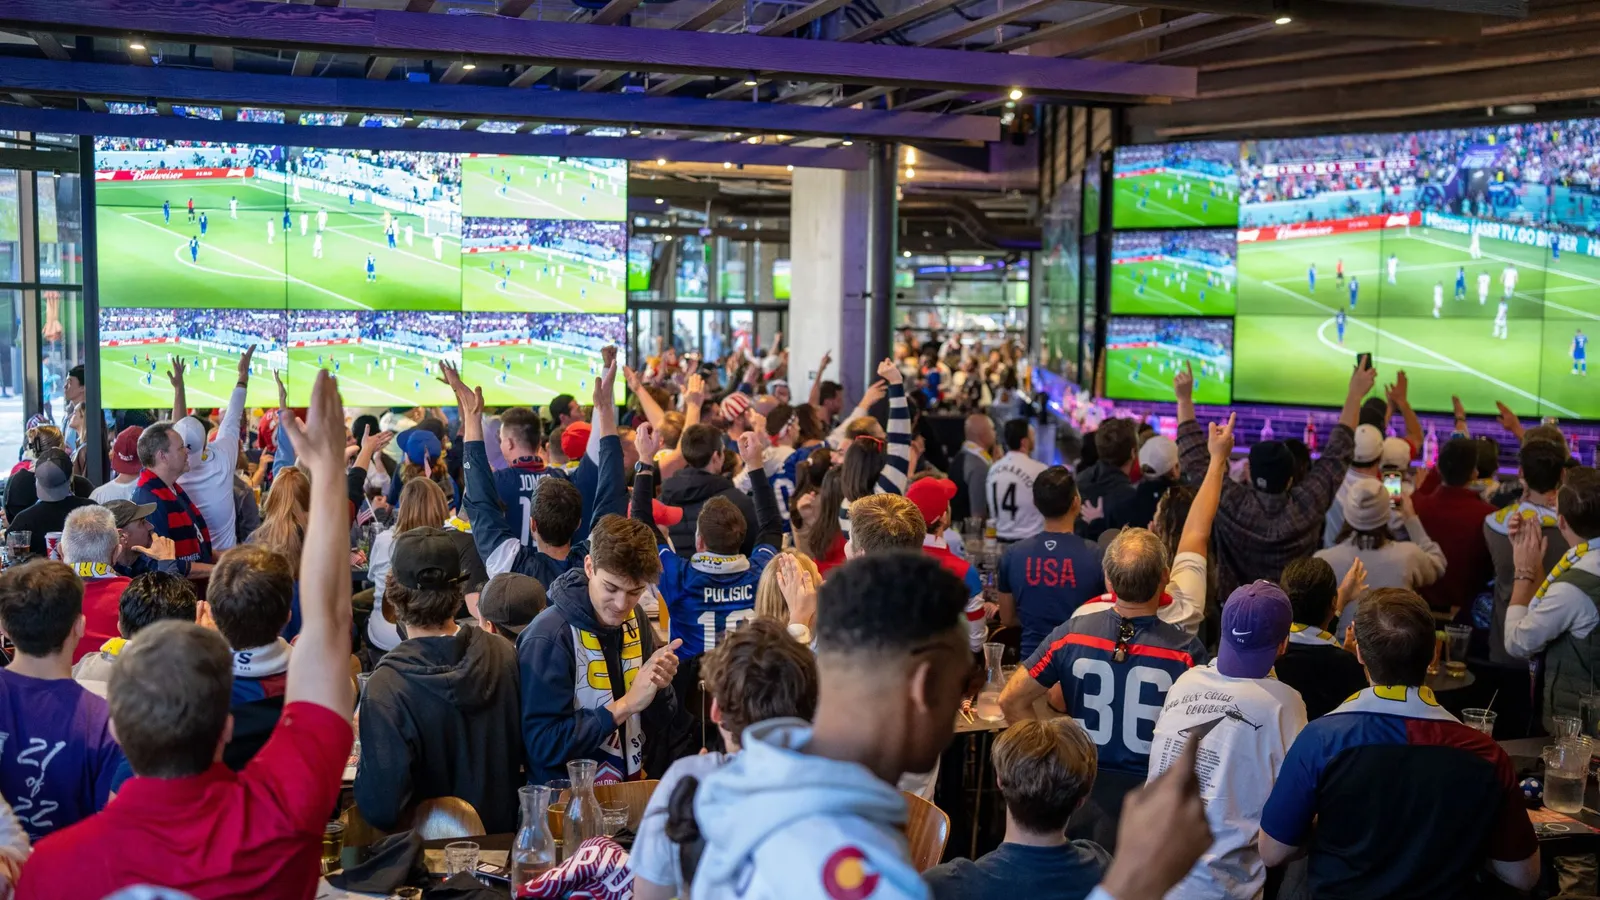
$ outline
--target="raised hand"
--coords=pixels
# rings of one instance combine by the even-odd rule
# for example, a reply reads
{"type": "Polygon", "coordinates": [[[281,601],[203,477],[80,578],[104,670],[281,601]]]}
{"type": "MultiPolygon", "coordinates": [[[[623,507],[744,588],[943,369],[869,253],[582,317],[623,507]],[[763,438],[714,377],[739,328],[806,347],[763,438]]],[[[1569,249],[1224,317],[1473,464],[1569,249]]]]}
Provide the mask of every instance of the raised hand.
{"type": "Polygon", "coordinates": [[[1350,394],[1355,397],[1364,397],[1371,391],[1377,380],[1378,374],[1376,368],[1362,368],[1358,367],[1353,370],[1350,378],[1349,387],[1350,394]]]}
{"type": "Polygon", "coordinates": [[[182,388],[184,381],[184,374],[186,367],[186,363],[182,357],[176,355],[169,356],[170,367],[166,374],[170,384],[175,388],[182,388]]]}
{"type": "Polygon", "coordinates": [[[1234,446],[1234,430],[1236,419],[1236,413],[1230,412],[1227,422],[1220,425],[1214,422],[1209,423],[1208,446],[1210,457],[1214,460],[1220,459],[1224,460],[1228,459],[1234,446]]]}
{"type": "Polygon", "coordinates": [[[1451,397],[1454,416],[1456,420],[1463,420],[1466,416],[1466,412],[1463,404],[1459,396],[1453,395],[1451,397]]]}
{"type": "Polygon", "coordinates": [[[697,373],[688,377],[684,394],[685,409],[694,408],[703,405],[705,398],[705,382],[702,376],[697,373]]]}
{"type": "Polygon", "coordinates": [[[887,396],[887,382],[883,380],[874,382],[866,388],[859,406],[865,408],[869,408],[881,401],[887,396]]]}
{"type": "Polygon", "coordinates": [[[175,558],[175,544],[172,539],[156,534],[151,534],[151,544],[147,547],[135,547],[134,550],[154,560],[171,560],[175,558]]]}
{"type": "Polygon", "coordinates": [[[458,369],[449,362],[441,361],[439,367],[441,373],[438,380],[449,386],[455,395],[460,414],[464,422],[470,416],[475,418],[481,416],[485,405],[481,389],[468,387],[461,378],[458,369]]]}
{"type": "Polygon", "coordinates": [[[877,366],[876,372],[879,377],[889,384],[903,384],[903,376],[898,366],[892,358],[884,358],[877,366]]]}
{"type": "Polygon", "coordinates": [[[1177,400],[1181,402],[1192,401],[1192,396],[1194,381],[1191,364],[1185,360],[1183,369],[1174,374],[1173,385],[1177,400]]]}
{"type": "Polygon", "coordinates": [[[622,371],[624,378],[624,382],[628,390],[633,393],[639,393],[640,389],[640,380],[638,372],[629,366],[623,366],[622,371]]]}
{"type": "Polygon", "coordinates": [[[1507,431],[1521,439],[1524,430],[1519,419],[1504,403],[1496,401],[1498,423],[1507,431]]]}
{"type": "Polygon", "coordinates": [[[831,350],[825,351],[819,363],[818,370],[818,377],[821,378],[832,361],[831,350]]]}
{"type": "Polygon", "coordinates": [[[391,442],[395,436],[394,432],[384,431],[380,431],[362,437],[360,445],[360,452],[369,458],[379,452],[391,442]]]}
{"type": "Polygon", "coordinates": [[[1365,564],[1357,557],[1339,585],[1335,601],[1334,612],[1336,616],[1342,613],[1348,604],[1361,596],[1367,589],[1365,578],[1367,574],[1365,564]]]}
{"type": "Polygon", "coordinates": [[[754,471],[763,467],[764,463],[764,456],[761,442],[756,433],[748,431],[739,436],[737,441],[740,456],[749,471],[754,471]]]}
{"type": "Polygon", "coordinates": [[[602,349],[602,359],[604,367],[599,378],[595,380],[593,391],[593,404],[597,409],[603,406],[610,408],[615,406],[615,398],[614,387],[617,373],[616,356],[616,348],[612,346],[602,349]]]}
{"type": "Polygon", "coordinates": [[[615,345],[607,345],[601,349],[602,363],[602,368],[608,368],[615,364],[617,356],[617,349],[615,345]]]}
{"type": "Polygon", "coordinates": [[[286,387],[282,379],[282,375],[281,370],[273,369],[273,375],[277,389],[279,401],[278,404],[280,412],[288,409],[287,394],[286,387]]]}
{"type": "Polygon", "coordinates": [[[1404,494],[1403,490],[1397,499],[1397,504],[1403,518],[1408,519],[1414,518],[1416,513],[1411,495],[1404,494]]]}
{"type": "Polygon", "coordinates": [[[325,370],[319,370],[314,384],[305,422],[292,417],[282,424],[288,430],[299,461],[315,475],[327,476],[331,473],[343,472],[346,429],[343,405],[338,391],[336,379],[325,370]]]}
{"type": "Polygon", "coordinates": [[[784,554],[777,558],[777,576],[779,588],[788,607],[791,624],[801,624],[809,628],[816,614],[817,588],[809,573],[800,566],[792,554],[784,554]]]}
{"type": "Polygon", "coordinates": [[[635,428],[634,445],[640,461],[647,463],[651,462],[661,447],[661,438],[654,426],[646,422],[640,424],[635,428]]]}
{"type": "Polygon", "coordinates": [[[237,378],[240,383],[247,381],[250,375],[253,356],[257,345],[252,344],[243,352],[239,360],[237,368],[237,378]]]}

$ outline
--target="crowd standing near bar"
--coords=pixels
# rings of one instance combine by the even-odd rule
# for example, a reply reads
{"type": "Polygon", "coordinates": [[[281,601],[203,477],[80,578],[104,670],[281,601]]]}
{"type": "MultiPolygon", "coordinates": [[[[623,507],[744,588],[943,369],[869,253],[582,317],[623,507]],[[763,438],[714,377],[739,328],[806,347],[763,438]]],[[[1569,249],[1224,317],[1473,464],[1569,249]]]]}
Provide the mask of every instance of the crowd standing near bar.
{"type": "Polygon", "coordinates": [[[860,398],[846,396],[826,355],[805,386],[780,345],[706,361],[662,347],[632,370],[607,347],[590,396],[497,410],[447,361],[437,366],[454,408],[346,409],[333,374],[319,373],[307,408],[248,411],[249,351],[223,410],[189,409],[180,360],[173,359],[171,414],[114,433],[107,485],[81,484],[53,426],[28,431],[27,459],[6,488],[6,568],[0,575],[0,893],[31,900],[120,897],[313,898],[326,877],[362,897],[384,872],[438,897],[534,896],[996,900],[1000,898],[1459,898],[1595,894],[1596,828],[1569,817],[1574,839],[1542,858],[1529,778],[1500,739],[1552,736],[1543,791],[1564,771],[1550,753],[1581,752],[1585,777],[1600,712],[1600,473],[1573,460],[1556,425],[1526,428],[1514,480],[1487,479],[1465,417],[1426,467],[1404,371],[1381,391],[1404,422],[1392,436],[1373,367],[1353,367],[1338,422],[1309,463],[1286,442],[1260,439],[1235,458],[1235,416],[1198,416],[1188,366],[1175,372],[1176,434],[1114,417],[1081,432],[1029,392],[1029,363],[1014,345],[904,334],[860,398]],[[512,836],[505,870],[427,879],[423,834],[443,805],[456,811],[464,841],[512,836]],[[925,825],[949,811],[975,830],[928,846],[925,825]],[[1453,707],[1448,695],[1479,680],[1496,687],[1480,709],[1453,707]],[[997,839],[975,854],[986,802],[997,839]],[[935,412],[955,424],[946,447],[928,424],[935,412]]]}

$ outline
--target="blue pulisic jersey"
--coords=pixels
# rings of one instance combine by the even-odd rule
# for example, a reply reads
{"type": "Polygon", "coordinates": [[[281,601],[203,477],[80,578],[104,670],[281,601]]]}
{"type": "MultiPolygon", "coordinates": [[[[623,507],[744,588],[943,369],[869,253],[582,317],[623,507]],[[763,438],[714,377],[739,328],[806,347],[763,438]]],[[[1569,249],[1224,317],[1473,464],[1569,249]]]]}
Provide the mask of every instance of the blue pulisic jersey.
{"type": "Polygon", "coordinates": [[[1155,725],[1170,687],[1182,673],[1209,660],[1203,644],[1183,630],[1149,615],[1125,620],[1113,609],[1072,618],[1055,629],[1027,660],[1028,674],[1045,689],[1060,684],[1068,710],[1097,746],[1100,767],[1121,772],[1143,774],[1147,772],[1155,725]],[[1119,663],[1115,657],[1124,620],[1133,626],[1133,637],[1126,643],[1124,658],[1119,663]]]}
{"type": "Polygon", "coordinates": [[[1583,334],[1579,334],[1574,336],[1573,351],[1573,359],[1582,359],[1586,357],[1586,348],[1588,336],[1583,334]]]}
{"type": "Polygon", "coordinates": [[[753,618],[757,587],[765,566],[777,555],[777,548],[761,543],[748,558],[742,555],[726,556],[702,551],[687,559],[678,556],[669,545],[659,545],[658,550],[663,569],[658,586],[670,616],[670,638],[684,641],[675,654],[682,660],[695,658],[716,647],[726,632],[753,618]]]}

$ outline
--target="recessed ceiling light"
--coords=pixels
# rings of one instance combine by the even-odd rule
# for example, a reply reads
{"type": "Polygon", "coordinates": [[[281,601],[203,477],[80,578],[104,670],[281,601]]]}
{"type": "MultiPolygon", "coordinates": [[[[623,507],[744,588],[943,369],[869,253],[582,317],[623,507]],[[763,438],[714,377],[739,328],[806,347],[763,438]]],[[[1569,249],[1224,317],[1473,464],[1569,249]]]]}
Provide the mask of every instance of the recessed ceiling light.
{"type": "Polygon", "coordinates": [[[911,251],[907,250],[903,250],[901,255],[905,258],[910,258],[912,255],[911,251]]]}
{"type": "Polygon", "coordinates": [[[465,63],[462,67],[464,71],[471,71],[476,69],[476,64],[468,62],[470,63],[465,63]]]}
{"type": "Polygon", "coordinates": [[[664,199],[659,197],[654,199],[654,204],[660,205],[664,203],[664,199]]]}
{"type": "Polygon", "coordinates": [[[1021,100],[1023,96],[1023,91],[1019,88],[1013,88],[1009,93],[1009,99],[1013,101],[1021,100]]]}
{"type": "Polygon", "coordinates": [[[142,51],[146,50],[146,45],[139,41],[132,41],[129,45],[130,49],[138,51],[142,51]]]}
{"type": "Polygon", "coordinates": [[[786,166],[787,171],[792,172],[793,172],[795,168],[794,165],[790,164],[786,166]]]}
{"type": "Polygon", "coordinates": [[[722,165],[724,169],[731,169],[733,164],[731,162],[725,161],[722,165]]]}
{"type": "Polygon", "coordinates": [[[841,141],[841,146],[849,147],[853,145],[853,141],[848,139],[844,139],[846,140],[841,141]]]}
{"type": "Polygon", "coordinates": [[[1290,24],[1293,21],[1291,16],[1287,15],[1278,16],[1274,21],[1275,24],[1281,26],[1290,24]]]}
{"type": "Polygon", "coordinates": [[[753,77],[749,77],[743,82],[744,86],[749,87],[754,87],[758,86],[758,80],[753,77]]]}
{"type": "Polygon", "coordinates": [[[664,166],[667,164],[667,160],[664,158],[658,158],[655,163],[659,166],[664,166]]]}
{"type": "Polygon", "coordinates": [[[642,131],[636,126],[629,128],[628,133],[633,136],[641,135],[642,131]]]}
{"type": "Polygon", "coordinates": [[[915,171],[913,167],[907,166],[904,171],[905,177],[909,180],[914,179],[915,175],[915,171]]]}

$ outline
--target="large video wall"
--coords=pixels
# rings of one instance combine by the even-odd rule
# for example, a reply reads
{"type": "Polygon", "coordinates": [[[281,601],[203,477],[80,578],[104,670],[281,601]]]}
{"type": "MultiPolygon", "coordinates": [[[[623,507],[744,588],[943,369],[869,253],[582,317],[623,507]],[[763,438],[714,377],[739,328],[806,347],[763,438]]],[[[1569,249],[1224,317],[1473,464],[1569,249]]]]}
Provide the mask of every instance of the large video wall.
{"type": "Polygon", "coordinates": [[[244,348],[257,345],[248,403],[275,405],[272,369],[283,372],[292,404],[306,403],[316,368],[336,373],[350,405],[404,406],[453,403],[437,372],[440,359],[457,364],[491,404],[542,403],[563,392],[586,397],[599,370],[600,347],[623,343],[627,270],[627,164],[623,160],[442,154],[99,138],[96,142],[96,209],[103,405],[109,408],[160,408],[170,405],[169,356],[186,359],[188,399],[192,406],[225,404],[244,348]]]}
{"type": "Polygon", "coordinates": [[[1171,368],[1189,360],[1237,401],[1338,405],[1357,353],[1370,352],[1386,378],[1399,368],[1410,372],[1414,405],[1444,412],[1457,394],[1471,413],[1494,413],[1497,400],[1523,416],[1600,419],[1600,384],[1588,375],[1587,342],[1600,327],[1600,207],[1600,119],[1402,133],[1118,148],[1114,171],[1111,314],[1142,317],[1109,329],[1107,391],[1112,397],[1170,399],[1171,368]],[[1231,335],[1231,354],[1216,337],[1224,327],[1231,335]]]}

